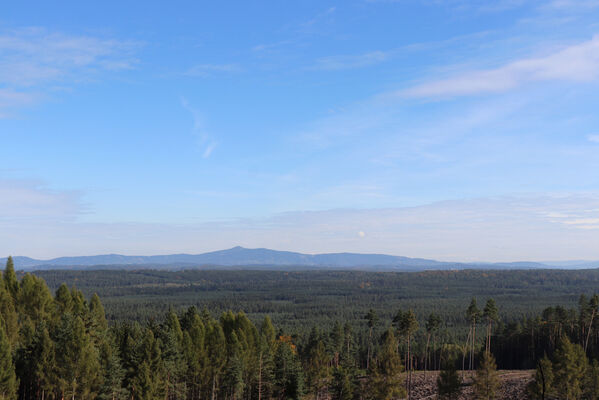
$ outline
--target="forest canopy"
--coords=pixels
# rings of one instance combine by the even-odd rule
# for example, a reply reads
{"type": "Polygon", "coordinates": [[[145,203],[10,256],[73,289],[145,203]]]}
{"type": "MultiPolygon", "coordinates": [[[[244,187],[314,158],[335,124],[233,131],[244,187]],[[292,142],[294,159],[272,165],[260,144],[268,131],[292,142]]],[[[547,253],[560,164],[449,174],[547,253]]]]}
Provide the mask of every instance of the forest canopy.
{"type": "Polygon", "coordinates": [[[444,369],[439,376],[439,388],[450,397],[462,385],[454,370],[476,370],[474,389],[491,397],[497,388],[495,369],[537,369],[537,374],[528,391],[536,399],[550,394],[570,398],[594,398],[599,392],[599,354],[598,297],[589,291],[599,277],[596,271],[494,271],[432,272],[413,274],[393,274],[346,272],[283,273],[252,271],[188,271],[173,273],[150,271],[48,271],[38,274],[17,274],[10,258],[0,281],[0,397],[6,399],[87,398],[114,399],[298,399],[306,397],[341,399],[393,399],[411,395],[413,385],[412,372],[444,369]],[[530,299],[542,292],[551,293],[546,299],[562,299],[564,304],[541,308],[542,302],[530,299]],[[488,283],[484,297],[467,299],[482,282],[488,283]],[[314,309],[307,300],[310,295],[320,301],[329,297],[320,309],[314,309]],[[287,314],[280,312],[274,295],[281,302],[296,302],[285,305],[287,314]],[[267,315],[269,310],[275,310],[280,326],[267,315]],[[308,329],[296,329],[299,320],[306,325],[308,329]],[[168,308],[157,314],[157,303],[168,308]],[[572,301],[572,292],[578,289],[577,301],[572,301]],[[188,304],[199,299],[205,304],[188,304]],[[344,312],[328,313],[343,307],[344,312]],[[336,291],[329,291],[334,280],[336,291]],[[112,318],[107,321],[105,307],[112,318]]]}

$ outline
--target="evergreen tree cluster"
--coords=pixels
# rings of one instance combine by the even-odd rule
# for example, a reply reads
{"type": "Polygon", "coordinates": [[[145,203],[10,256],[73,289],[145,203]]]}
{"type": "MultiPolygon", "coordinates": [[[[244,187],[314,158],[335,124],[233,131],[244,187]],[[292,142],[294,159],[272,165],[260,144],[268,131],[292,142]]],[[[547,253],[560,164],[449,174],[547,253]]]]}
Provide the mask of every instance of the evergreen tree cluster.
{"type": "Polygon", "coordinates": [[[63,284],[52,294],[43,279],[31,274],[23,274],[19,280],[10,257],[0,280],[0,399],[164,399],[257,400],[313,398],[339,400],[412,398],[412,371],[442,369],[438,382],[440,398],[452,399],[460,394],[462,382],[458,369],[477,369],[473,387],[480,398],[495,399],[498,387],[497,367],[515,369],[538,365],[534,382],[528,387],[533,398],[599,399],[599,298],[581,296],[578,310],[550,306],[538,317],[505,324],[493,299],[488,299],[481,311],[473,298],[463,316],[469,327],[467,337],[449,329],[447,322],[432,312],[424,321],[412,310],[398,310],[392,319],[382,318],[372,309],[358,321],[337,322],[327,330],[316,326],[306,335],[277,331],[268,316],[256,325],[243,313],[224,312],[217,319],[207,310],[200,311],[193,306],[180,313],[170,309],[163,318],[151,319],[144,323],[132,322],[107,323],[103,306],[97,294],[86,298],[81,291],[63,284]]]}
{"type": "Polygon", "coordinates": [[[0,399],[213,399],[264,399],[281,398],[296,399],[304,394],[304,379],[300,358],[292,341],[282,336],[278,338],[268,316],[257,328],[243,313],[225,313],[217,320],[206,311],[201,313],[192,307],[180,316],[170,311],[161,323],[150,321],[144,327],[137,323],[108,326],[103,307],[97,294],[87,300],[79,290],[61,285],[53,296],[44,281],[31,274],[25,274],[19,282],[10,257],[0,283],[0,399]]]}
{"type": "Polygon", "coordinates": [[[172,400],[181,399],[242,400],[299,399],[312,394],[317,398],[352,399],[358,396],[365,399],[394,398],[404,393],[403,364],[393,330],[386,332],[373,351],[371,367],[364,377],[356,362],[358,352],[350,325],[336,324],[330,332],[323,332],[315,328],[306,342],[298,347],[296,338],[276,331],[268,315],[258,327],[243,313],[224,312],[217,320],[206,310],[199,312],[193,305],[180,315],[171,310],[159,323],[152,319],[143,325],[136,322],[108,325],[100,298],[96,294],[87,300],[80,290],[62,285],[52,294],[43,280],[29,273],[18,280],[11,257],[0,279],[0,399],[160,399],[172,400]]]}

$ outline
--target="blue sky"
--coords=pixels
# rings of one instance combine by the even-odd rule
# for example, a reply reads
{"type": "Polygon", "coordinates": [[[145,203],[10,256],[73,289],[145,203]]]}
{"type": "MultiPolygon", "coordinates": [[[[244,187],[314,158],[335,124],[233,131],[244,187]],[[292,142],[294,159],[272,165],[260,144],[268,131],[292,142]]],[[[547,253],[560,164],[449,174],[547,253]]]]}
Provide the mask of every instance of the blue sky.
{"type": "Polygon", "coordinates": [[[311,252],[345,251],[376,252],[451,260],[525,260],[599,259],[599,14],[599,0],[568,1],[361,0],[357,1],[237,2],[15,2],[3,6],[0,23],[0,253],[46,257],[116,252],[125,254],[196,253],[239,245],[311,252]]]}

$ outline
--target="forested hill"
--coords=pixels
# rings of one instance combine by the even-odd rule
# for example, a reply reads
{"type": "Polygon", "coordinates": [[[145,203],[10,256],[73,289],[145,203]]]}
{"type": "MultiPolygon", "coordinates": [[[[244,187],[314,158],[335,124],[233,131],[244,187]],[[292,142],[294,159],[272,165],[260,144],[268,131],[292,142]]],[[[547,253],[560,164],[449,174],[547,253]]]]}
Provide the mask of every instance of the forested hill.
{"type": "MultiPolygon", "coordinates": [[[[445,262],[427,259],[379,254],[344,253],[308,254],[259,248],[260,249],[250,249],[237,246],[230,249],[198,254],[183,254],[144,256],[128,256],[116,254],[74,257],[63,257],[46,260],[40,260],[22,256],[13,257],[16,269],[30,270],[67,268],[76,269],[98,269],[98,267],[116,269],[138,269],[142,266],[148,268],[162,269],[211,268],[216,266],[249,269],[263,268],[267,269],[294,270],[322,268],[346,268],[366,270],[388,270],[407,271],[465,269],[520,269],[568,267],[573,268],[581,267],[588,268],[599,267],[599,262],[582,261],[564,264],[556,263],[517,262],[505,263],[467,263],[445,262]]],[[[0,259],[0,263],[5,263],[7,259],[0,259]]]]}
{"type": "MultiPolygon", "coordinates": [[[[0,276],[0,400],[100,399],[105,400],[307,400],[384,400],[446,398],[487,399],[502,398],[497,369],[537,369],[533,378],[531,373],[517,399],[599,399],[599,295],[580,296],[576,308],[549,307],[534,316],[502,323],[502,301],[487,298],[479,307],[475,298],[463,304],[459,317],[452,319],[433,312],[420,313],[411,308],[389,309],[384,316],[373,309],[327,324],[313,325],[308,334],[277,328],[268,315],[252,320],[243,311],[215,313],[211,308],[171,308],[161,316],[156,314],[143,322],[125,321],[108,324],[100,297],[96,294],[86,297],[82,291],[63,283],[52,293],[42,278],[33,274],[16,275],[11,259],[0,276]],[[424,397],[418,394],[427,370],[440,370],[437,387],[424,397]],[[462,390],[475,396],[459,397],[462,390]]],[[[436,301],[440,311],[445,307],[445,301],[436,301]]],[[[200,288],[209,298],[211,289],[200,288]]],[[[92,274],[96,272],[74,271],[80,274],[92,274]]],[[[377,273],[383,278],[393,273],[377,273]]],[[[286,318],[296,319],[296,312],[286,318]]]]}

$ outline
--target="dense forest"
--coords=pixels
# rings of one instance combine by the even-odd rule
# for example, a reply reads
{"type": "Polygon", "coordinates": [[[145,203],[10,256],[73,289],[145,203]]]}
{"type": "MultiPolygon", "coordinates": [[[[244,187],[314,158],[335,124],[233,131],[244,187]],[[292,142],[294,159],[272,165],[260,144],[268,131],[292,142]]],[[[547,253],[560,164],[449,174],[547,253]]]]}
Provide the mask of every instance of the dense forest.
{"type": "Polygon", "coordinates": [[[9,258],[0,285],[0,399],[257,399],[385,399],[412,398],[415,371],[440,370],[438,385],[440,397],[454,399],[461,389],[464,370],[476,370],[473,386],[479,398],[494,398],[497,387],[496,369],[537,369],[528,393],[534,398],[597,399],[599,395],[599,298],[592,293],[599,275],[594,270],[564,274],[558,271],[502,272],[435,273],[399,274],[324,273],[310,276],[271,272],[275,278],[266,279],[266,273],[252,272],[239,283],[240,272],[201,272],[181,272],[179,284],[157,272],[49,272],[44,273],[54,292],[38,274],[17,275],[9,258]],[[284,282],[278,292],[284,301],[292,301],[284,293],[286,287],[307,291],[302,298],[325,296],[322,285],[333,277],[341,278],[337,292],[317,310],[312,306],[302,311],[302,324],[310,322],[305,316],[324,314],[335,309],[330,303],[345,299],[337,308],[353,308],[347,312],[316,319],[304,329],[295,329],[296,323],[277,324],[265,313],[272,304],[247,315],[240,310],[247,304],[239,298],[249,297],[248,306],[257,307],[269,285],[284,282]],[[526,287],[538,297],[541,290],[565,300],[561,305],[546,307],[535,313],[541,303],[537,300],[530,311],[513,306],[526,287]],[[242,293],[211,309],[209,300],[201,308],[193,304],[184,307],[177,291],[207,293],[214,302],[218,291],[242,293]],[[423,296],[428,302],[380,311],[384,295],[396,299],[397,294],[413,301],[423,296]],[[494,296],[462,300],[487,278],[494,296]],[[113,317],[108,321],[99,294],[89,293],[92,286],[116,301],[111,304],[113,317]],[[157,302],[168,308],[160,315],[149,305],[157,302]],[[145,309],[128,320],[129,306],[145,309]],[[571,302],[572,288],[580,289],[577,302],[571,302]],[[66,281],[85,290],[57,282],[71,273],[66,281]],[[297,282],[309,280],[312,292],[297,282]],[[221,309],[228,303],[236,312],[221,309]],[[447,294],[460,292],[459,300],[447,294]],[[175,302],[164,301],[173,293],[175,302]],[[371,302],[378,307],[362,309],[371,302]]]}

